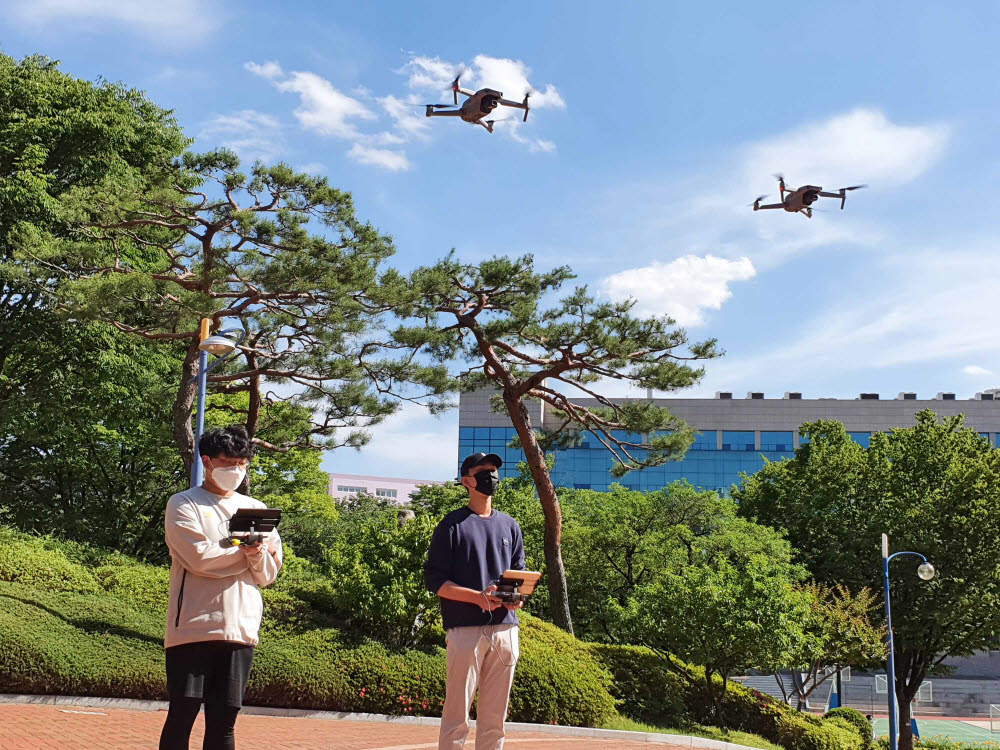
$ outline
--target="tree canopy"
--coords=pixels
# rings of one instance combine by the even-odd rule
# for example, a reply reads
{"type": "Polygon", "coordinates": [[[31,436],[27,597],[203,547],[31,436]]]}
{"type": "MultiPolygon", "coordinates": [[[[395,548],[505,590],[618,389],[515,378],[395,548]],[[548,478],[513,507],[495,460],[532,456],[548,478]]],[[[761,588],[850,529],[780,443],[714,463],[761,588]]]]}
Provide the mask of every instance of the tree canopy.
{"type": "Polygon", "coordinates": [[[443,368],[421,364],[407,347],[378,338],[389,306],[380,301],[377,278],[381,264],[394,253],[391,238],[356,218],[351,194],[330,186],[327,180],[295,172],[284,165],[266,166],[258,162],[245,174],[234,154],[222,151],[187,155],[167,168],[134,181],[116,180],[72,190],[59,204],[60,215],[74,230],[71,238],[55,240],[26,231],[17,246],[18,259],[34,268],[72,268],[58,288],[59,305],[79,317],[107,321],[123,332],[185,347],[184,365],[173,408],[173,435],[187,466],[191,463],[193,443],[189,417],[195,395],[199,318],[211,318],[213,330],[236,326],[247,333],[236,358],[208,378],[217,393],[248,395],[246,404],[230,405],[259,446],[269,449],[358,447],[368,440],[364,430],[395,411],[402,397],[443,408],[439,395],[451,387],[443,368]],[[314,417],[305,429],[276,445],[261,438],[261,426],[274,417],[272,408],[283,404],[303,407],[314,417]]]}
{"type": "Polygon", "coordinates": [[[385,288],[396,289],[398,315],[414,320],[398,327],[393,337],[400,345],[416,348],[443,362],[460,366],[456,374],[465,389],[489,388],[497,392],[493,407],[509,415],[545,513],[546,573],[554,623],[573,633],[561,544],[561,510],[545,456],[546,449],[578,439],[580,430],[590,431],[615,458],[614,476],[682,457],[694,438],[691,429],[673,414],[649,401],[610,400],[592,387],[600,381],[617,381],[660,391],[671,391],[696,383],[703,371],[690,363],[717,356],[714,340],[692,343],[670,317],[639,318],[632,313],[634,302],[602,302],[581,285],[557,300],[562,286],[574,277],[567,266],[539,273],[530,254],[518,258],[496,257],[478,264],[461,263],[452,255],[438,263],[417,269],[406,278],[398,275],[386,280],[385,288]],[[533,424],[525,403],[539,399],[551,412],[554,425],[533,424]],[[584,407],[580,398],[594,398],[595,404],[584,407]]]}
{"type": "Polygon", "coordinates": [[[928,409],[917,414],[915,426],[872,435],[868,450],[854,443],[839,422],[821,421],[802,426],[809,439],[790,460],[767,465],[733,491],[741,513],[762,523],[783,527],[815,581],[830,586],[842,583],[854,591],[881,587],[880,536],[888,533],[893,549],[922,552],[938,569],[938,576],[929,582],[918,580],[911,557],[892,562],[892,598],[902,748],[910,750],[909,706],[922,681],[950,656],[965,656],[992,644],[1000,626],[1000,510],[1000,452],[964,424],[962,416],[939,419],[928,409]]]}

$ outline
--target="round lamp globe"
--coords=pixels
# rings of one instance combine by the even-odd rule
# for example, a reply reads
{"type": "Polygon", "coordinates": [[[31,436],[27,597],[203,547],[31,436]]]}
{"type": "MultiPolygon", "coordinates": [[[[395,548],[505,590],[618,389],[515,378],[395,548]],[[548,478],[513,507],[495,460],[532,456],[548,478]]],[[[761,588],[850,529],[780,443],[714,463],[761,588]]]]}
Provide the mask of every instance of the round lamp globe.
{"type": "Polygon", "coordinates": [[[918,567],[917,572],[919,578],[925,581],[930,581],[935,577],[936,571],[933,565],[928,562],[925,562],[918,567]]]}

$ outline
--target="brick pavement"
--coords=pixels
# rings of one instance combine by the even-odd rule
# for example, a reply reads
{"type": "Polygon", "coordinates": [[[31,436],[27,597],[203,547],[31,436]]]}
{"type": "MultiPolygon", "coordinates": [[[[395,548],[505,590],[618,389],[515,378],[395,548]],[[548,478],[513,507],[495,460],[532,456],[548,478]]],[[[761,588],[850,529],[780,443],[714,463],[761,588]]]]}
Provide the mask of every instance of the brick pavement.
{"type": "MultiPolygon", "coordinates": [[[[165,712],[65,706],[0,704],[0,750],[156,750],[165,712]]],[[[437,747],[437,727],[388,723],[372,723],[309,718],[292,718],[244,715],[237,721],[237,747],[243,750],[265,747],[283,750],[431,750],[437,747]]],[[[511,750],[605,750],[650,747],[646,743],[611,739],[554,736],[529,732],[508,732],[505,747],[511,750]]],[[[198,717],[190,746],[195,749],[201,748],[203,718],[198,717]]],[[[672,750],[675,746],[658,744],[654,747],[672,750]]],[[[471,736],[466,745],[471,750],[474,746],[471,736]]]]}

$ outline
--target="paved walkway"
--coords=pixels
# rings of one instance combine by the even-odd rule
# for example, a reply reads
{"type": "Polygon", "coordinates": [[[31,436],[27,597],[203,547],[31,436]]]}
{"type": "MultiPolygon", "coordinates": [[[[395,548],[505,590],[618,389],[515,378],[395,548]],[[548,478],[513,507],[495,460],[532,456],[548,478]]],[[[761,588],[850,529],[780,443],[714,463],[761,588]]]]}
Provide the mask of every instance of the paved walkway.
{"type": "MultiPolygon", "coordinates": [[[[165,715],[162,711],[133,711],[118,709],[16,704],[0,706],[0,747],[4,750],[155,750],[165,715]]],[[[437,747],[437,726],[242,715],[237,722],[237,747],[243,750],[262,747],[286,750],[432,750],[437,747]]],[[[512,750],[622,750],[655,747],[667,750],[675,746],[605,739],[554,736],[529,732],[509,732],[504,746],[512,750]]],[[[203,717],[196,722],[191,744],[192,749],[201,749],[203,717]]],[[[474,746],[471,735],[465,746],[471,750],[474,746]]]]}

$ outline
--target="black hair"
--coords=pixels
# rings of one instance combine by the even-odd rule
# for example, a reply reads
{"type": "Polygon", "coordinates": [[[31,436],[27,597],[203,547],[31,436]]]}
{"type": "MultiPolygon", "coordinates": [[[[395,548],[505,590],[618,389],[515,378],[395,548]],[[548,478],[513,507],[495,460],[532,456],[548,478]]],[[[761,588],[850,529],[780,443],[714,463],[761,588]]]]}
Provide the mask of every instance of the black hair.
{"type": "Polygon", "coordinates": [[[209,430],[202,435],[199,442],[199,455],[215,458],[224,455],[231,458],[241,458],[250,459],[253,455],[253,445],[244,426],[240,425],[231,425],[224,428],[209,430]]]}

